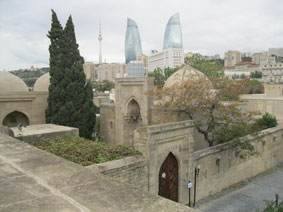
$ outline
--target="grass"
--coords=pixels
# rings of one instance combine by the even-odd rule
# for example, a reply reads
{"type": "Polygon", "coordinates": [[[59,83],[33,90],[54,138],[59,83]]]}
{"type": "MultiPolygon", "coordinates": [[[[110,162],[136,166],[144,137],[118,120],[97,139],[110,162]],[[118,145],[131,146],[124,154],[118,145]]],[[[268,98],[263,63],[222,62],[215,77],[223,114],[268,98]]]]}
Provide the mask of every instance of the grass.
{"type": "Polygon", "coordinates": [[[59,138],[51,139],[44,139],[39,142],[35,142],[31,143],[33,145],[41,149],[71,161],[85,166],[93,164],[106,162],[123,158],[129,156],[137,155],[141,155],[141,153],[133,148],[134,147],[129,147],[124,145],[120,145],[112,146],[108,145],[104,142],[88,140],[83,138],[65,135],[65,136],[59,138]]]}

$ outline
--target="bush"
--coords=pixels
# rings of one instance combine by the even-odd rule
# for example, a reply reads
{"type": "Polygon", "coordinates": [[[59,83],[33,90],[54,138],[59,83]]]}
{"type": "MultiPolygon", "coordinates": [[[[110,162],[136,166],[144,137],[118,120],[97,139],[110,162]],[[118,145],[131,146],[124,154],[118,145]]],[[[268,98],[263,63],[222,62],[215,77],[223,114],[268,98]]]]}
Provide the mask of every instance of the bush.
{"type": "Polygon", "coordinates": [[[273,203],[268,204],[266,208],[263,212],[283,212],[283,202],[279,203],[281,204],[276,205],[273,203]]]}
{"type": "Polygon", "coordinates": [[[264,93],[264,87],[262,83],[260,81],[256,80],[249,80],[248,84],[247,93],[250,94],[259,94],[264,93]]]}
{"type": "Polygon", "coordinates": [[[251,72],[251,73],[250,77],[253,78],[262,78],[262,72],[258,71],[254,71],[256,72],[251,72]]]}
{"type": "Polygon", "coordinates": [[[262,118],[262,119],[259,120],[260,124],[261,125],[265,127],[266,128],[271,128],[276,126],[277,125],[277,121],[276,117],[268,113],[265,113],[262,118]]]}
{"type": "Polygon", "coordinates": [[[108,161],[120,159],[129,156],[138,155],[142,154],[136,150],[132,147],[128,147],[124,145],[110,146],[103,142],[89,140],[84,138],[65,135],[61,138],[49,139],[44,139],[39,142],[35,142],[31,143],[32,145],[66,159],[76,163],[78,163],[84,166],[91,165],[91,164],[107,162],[108,161]]]}

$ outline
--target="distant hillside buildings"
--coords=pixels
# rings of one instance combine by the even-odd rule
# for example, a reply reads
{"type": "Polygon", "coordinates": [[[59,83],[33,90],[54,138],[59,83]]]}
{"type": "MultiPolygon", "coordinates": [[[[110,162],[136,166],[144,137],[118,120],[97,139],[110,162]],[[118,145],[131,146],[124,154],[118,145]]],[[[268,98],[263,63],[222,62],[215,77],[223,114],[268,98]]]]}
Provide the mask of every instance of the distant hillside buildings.
{"type": "Polygon", "coordinates": [[[238,63],[241,62],[241,53],[238,51],[231,50],[225,53],[224,66],[226,67],[230,67],[234,66],[238,63]]]}
{"type": "Polygon", "coordinates": [[[268,83],[272,82],[283,83],[282,76],[283,71],[281,63],[283,54],[283,48],[270,48],[269,51],[265,51],[251,54],[252,53],[242,53],[242,54],[238,51],[233,51],[231,50],[225,53],[225,62],[224,71],[225,75],[234,78],[240,78],[240,76],[249,76],[253,72],[262,72],[262,81],[268,83]]]}

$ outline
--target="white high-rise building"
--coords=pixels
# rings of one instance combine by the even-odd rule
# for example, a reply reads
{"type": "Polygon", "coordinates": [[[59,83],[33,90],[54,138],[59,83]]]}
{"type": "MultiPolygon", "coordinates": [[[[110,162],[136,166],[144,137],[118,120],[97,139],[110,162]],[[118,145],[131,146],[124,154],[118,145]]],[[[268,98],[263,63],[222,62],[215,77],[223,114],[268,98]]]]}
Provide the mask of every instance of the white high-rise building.
{"type": "Polygon", "coordinates": [[[163,70],[168,67],[171,68],[175,68],[181,66],[183,63],[184,65],[184,52],[183,48],[169,48],[159,52],[158,52],[149,56],[148,59],[148,72],[154,71],[154,69],[159,68],[160,68],[163,70]]]}

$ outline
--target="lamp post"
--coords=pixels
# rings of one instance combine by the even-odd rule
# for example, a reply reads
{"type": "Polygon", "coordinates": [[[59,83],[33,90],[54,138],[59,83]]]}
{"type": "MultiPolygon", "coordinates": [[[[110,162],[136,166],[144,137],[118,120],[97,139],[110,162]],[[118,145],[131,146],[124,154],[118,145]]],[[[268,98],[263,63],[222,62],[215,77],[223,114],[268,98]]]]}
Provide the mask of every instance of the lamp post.
{"type": "Polygon", "coordinates": [[[199,174],[200,169],[200,165],[197,165],[197,167],[195,167],[195,175],[194,182],[195,180],[194,187],[194,200],[193,205],[195,208],[196,198],[196,189],[197,181],[197,177],[199,174]]]}
{"type": "Polygon", "coordinates": [[[191,191],[192,183],[190,180],[188,184],[189,194],[189,207],[191,207],[191,191]]]}

